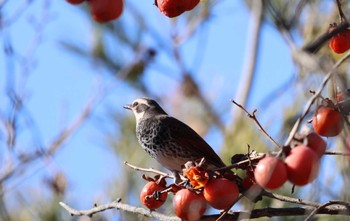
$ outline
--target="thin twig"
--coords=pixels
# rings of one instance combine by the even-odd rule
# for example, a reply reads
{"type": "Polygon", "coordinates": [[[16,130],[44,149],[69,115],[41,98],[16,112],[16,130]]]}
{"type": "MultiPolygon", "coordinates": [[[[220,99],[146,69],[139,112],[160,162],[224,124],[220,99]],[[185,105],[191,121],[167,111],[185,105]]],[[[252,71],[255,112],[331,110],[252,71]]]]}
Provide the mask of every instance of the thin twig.
{"type": "Polygon", "coordinates": [[[251,157],[249,159],[243,160],[237,163],[224,167],[213,170],[216,171],[220,171],[229,169],[238,168],[245,168],[247,164],[248,165],[251,164],[253,162],[259,161],[260,159],[264,158],[266,154],[257,154],[257,156],[251,157]]]}
{"type": "MultiPolygon", "coordinates": [[[[249,23],[249,27],[247,36],[249,37],[246,48],[247,48],[245,55],[244,62],[241,74],[241,79],[238,85],[236,100],[244,106],[245,106],[248,100],[251,89],[253,84],[253,80],[256,73],[257,59],[261,37],[261,31],[263,22],[264,14],[264,4],[269,1],[255,1],[252,5],[251,11],[252,11],[249,23]]],[[[236,122],[237,119],[239,119],[240,115],[235,115],[232,122],[236,122]]]]}
{"type": "Polygon", "coordinates": [[[158,192],[161,193],[159,194],[171,192],[173,189],[173,185],[180,186],[185,185],[188,181],[189,180],[184,180],[176,184],[170,184],[169,187],[166,188],[158,192]]]}
{"type": "Polygon", "coordinates": [[[345,152],[331,151],[327,151],[323,154],[326,155],[331,155],[346,156],[350,156],[350,152],[345,152]]]}
{"type": "Polygon", "coordinates": [[[335,64],[334,64],[330,71],[327,74],[324,78],[322,83],[320,87],[319,88],[308,102],[305,107],[303,112],[294,125],[285,143],[285,146],[288,146],[293,139],[301,123],[308,113],[311,107],[315,101],[321,94],[322,91],[331,77],[332,77],[335,72],[336,74],[336,69],[345,61],[350,57],[350,51],[349,51],[335,64]]]}
{"type": "Polygon", "coordinates": [[[267,133],[261,125],[259,121],[257,119],[255,115],[255,114],[257,110],[254,110],[252,114],[249,113],[243,106],[239,104],[235,101],[232,98],[231,102],[232,102],[237,106],[243,110],[248,116],[250,118],[255,122],[258,127],[259,130],[274,144],[277,148],[281,149],[281,146],[267,133]]]}
{"type": "Polygon", "coordinates": [[[322,209],[334,204],[344,205],[349,211],[350,205],[348,202],[338,201],[330,201],[326,203],[321,205],[313,210],[306,218],[305,221],[310,221],[313,217],[315,215],[321,210],[322,210],[322,209]]]}
{"type": "Polygon", "coordinates": [[[229,208],[223,211],[222,214],[214,221],[221,221],[219,220],[223,221],[222,220],[227,213],[228,215],[228,211],[229,212],[231,207],[237,203],[238,201],[242,199],[244,195],[242,193],[232,204],[229,208]]]}
{"type": "Polygon", "coordinates": [[[249,164],[248,166],[249,166],[252,172],[254,169],[252,164],[251,155],[250,146],[248,143],[247,147],[248,151],[247,156],[249,164]]]}
{"type": "Polygon", "coordinates": [[[144,208],[136,207],[126,204],[118,202],[121,200],[117,200],[110,203],[98,206],[96,206],[90,209],[86,210],[77,210],[72,208],[66,204],[62,202],[58,203],[65,209],[73,216],[73,215],[80,216],[88,216],[90,217],[97,213],[107,210],[112,209],[118,209],[129,212],[137,214],[140,214],[146,217],[154,218],[160,220],[169,220],[180,221],[180,219],[174,216],[169,216],[153,211],[144,208]]]}
{"type": "Polygon", "coordinates": [[[182,69],[183,76],[183,81],[189,84],[189,85],[192,89],[194,94],[193,94],[198,100],[203,105],[206,112],[212,121],[218,128],[222,132],[226,131],[225,130],[225,126],[218,115],[215,111],[212,106],[208,100],[203,94],[198,85],[198,84],[191,74],[186,70],[185,64],[181,58],[178,46],[174,46],[173,51],[174,56],[178,65],[180,69],[182,69]]]}
{"type": "Polygon", "coordinates": [[[287,24],[288,27],[292,27],[292,26],[296,25],[296,24],[300,18],[301,12],[302,14],[303,9],[305,9],[305,5],[307,4],[308,0],[302,0],[297,4],[295,12],[292,18],[289,23],[290,24],[287,24]]]}
{"type": "Polygon", "coordinates": [[[310,53],[315,53],[329,40],[334,36],[345,30],[349,27],[349,23],[346,21],[343,22],[336,26],[336,28],[329,32],[328,31],[319,37],[314,41],[309,44],[308,44],[303,47],[302,48],[303,51],[310,53]]]}
{"type": "Polygon", "coordinates": [[[157,170],[156,170],[152,168],[143,168],[135,166],[131,164],[126,161],[124,161],[124,164],[129,167],[137,171],[140,171],[153,173],[158,174],[162,176],[170,178],[174,178],[174,176],[164,172],[157,170]]]}
{"type": "Polygon", "coordinates": [[[203,8],[201,11],[202,12],[197,14],[199,15],[193,17],[193,19],[189,19],[187,23],[187,27],[186,27],[180,30],[184,32],[182,33],[176,33],[176,34],[173,38],[173,42],[177,45],[181,45],[186,42],[198,31],[198,27],[200,27],[208,21],[212,16],[209,11],[203,8]]]}
{"type": "MultiPolygon", "coordinates": [[[[244,211],[234,212],[227,214],[228,218],[228,219],[225,220],[236,220],[235,217],[251,219],[257,218],[264,217],[272,218],[270,217],[284,217],[303,216],[306,214],[310,213],[313,209],[310,207],[303,207],[281,208],[274,208],[266,207],[268,208],[256,209],[255,209],[251,211],[244,211]]],[[[349,211],[344,207],[340,207],[332,206],[334,207],[329,207],[325,208],[320,211],[318,211],[318,214],[322,214],[343,215],[349,215],[349,211]]],[[[207,221],[206,217],[202,217],[201,221],[207,221]]]]}
{"type": "Polygon", "coordinates": [[[347,20],[347,19],[342,9],[341,3],[340,0],[336,0],[336,2],[339,14],[340,20],[342,22],[348,21],[347,20]]]}
{"type": "Polygon", "coordinates": [[[280,201],[292,203],[314,207],[318,207],[322,204],[316,202],[310,201],[305,200],[291,197],[286,196],[274,193],[263,190],[261,194],[266,197],[272,198],[280,201]]]}
{"type": "MultiPolygon", "coordinates": [[[[241,161],[234,164],[229,165],[221,168],[216,169],[213,171],[220,171],[230,169],[245,168],[245,167],[253,162],[257,162],[261,159],[265,157],[266,154],[264,153],[257,153],[256,156],[253,157],[249,156],[249,158],[241,161]]],[[[326,155],[331,155],[346,156],[350,156],[350,151],[349,153],[334,151],[327,151],[323,154],[326,155]]],[[[278,156],[279,152],[279,151],[277,152],[269,152],[274,156],[278,156]]]]}
{"type": "MultiPolygon", "coordinates": [[[[87,103],[83,110],[77,118],[69,125],[61,131],[58,135],[47,148],[42,149],[29,154],[22,155],[20,163],[12,167],[10,167],[6,170],[1,172],[0,177],[0,183],[2,183],[14,175],[15,173],[20,171],[28,165],[36,160],[46,157],[50,157],[54,155],[59,149],[59,148],[63,147],[63,143],[67,141],[82,125],[89,117],[94,109],[104,96],[103,97],[103,92],[99,92],[96,96],[87,103]]],[[[4,193],[1,190],[0,195],[4,193]]]]}

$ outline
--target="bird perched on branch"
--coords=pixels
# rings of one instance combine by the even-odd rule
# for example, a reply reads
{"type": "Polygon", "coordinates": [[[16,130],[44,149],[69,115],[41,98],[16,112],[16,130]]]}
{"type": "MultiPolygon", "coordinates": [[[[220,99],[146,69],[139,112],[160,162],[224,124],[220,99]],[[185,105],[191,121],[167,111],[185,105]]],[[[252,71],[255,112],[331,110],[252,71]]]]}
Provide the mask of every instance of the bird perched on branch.
{"type": "Polygon", "coordinates": [[[179,174],[182,170],[181,166],[189,161],[194,161],[204,157],[210,169],[225,167],[225,164],[205,140],[186,124],[173,117],[169,116],[160,106],[156,101],[148,98],[140,98],[135,100],[132,104],[123,107],[133,111],[136,119],[136,133],[138,141],[144,150],[157,161],[172,172],[175,177],[175,183],[177,183],[181,180],[179,174]]]}

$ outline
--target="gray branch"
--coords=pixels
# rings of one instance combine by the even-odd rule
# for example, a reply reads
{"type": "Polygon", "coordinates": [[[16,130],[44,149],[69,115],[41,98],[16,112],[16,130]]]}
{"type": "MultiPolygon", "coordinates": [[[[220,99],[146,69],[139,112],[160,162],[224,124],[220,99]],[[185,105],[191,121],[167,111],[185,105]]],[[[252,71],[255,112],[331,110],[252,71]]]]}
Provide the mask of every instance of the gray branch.
{"type": "MultiPolygon", "coordinates": [[[[349,216],[350,214],[348,203],[345,202],[341,203],[337,203],[341,205],[329,205],[333,203],[331,202],[314,208],[316,207],[312,206],[297,207],[285,208],[273,208],[269,207],[260,209],[255,209],[251,211],[230,211],[224,216],[220,218],[220,221],[225,221],[241,219],[250,219],[263,217],[288,216],[305,216],[310,214],[314,215],[318,214],[339,215],[349,216]]],[[[106,210],[113,209],[119,209],[123,211],[145,216],[145,217],[154,218],[161,221],[180,221],[179,217],[165,215],[148,209],[133,206],[120,202],[120,199],[119,199],[110,203],[94,207],[90,209],[84,210],[77,210],[72,208],[66,204],[62,202],[59,203],[62,207],[68,211],[72,216],[87,216],[91,217],[95,214],[106,210]]],[[[207,215],[203,216],[200,220],[205,221],[212,221],[217,220],[220,216],[220,214],[215,214],[213,215],[207,215]]]]}

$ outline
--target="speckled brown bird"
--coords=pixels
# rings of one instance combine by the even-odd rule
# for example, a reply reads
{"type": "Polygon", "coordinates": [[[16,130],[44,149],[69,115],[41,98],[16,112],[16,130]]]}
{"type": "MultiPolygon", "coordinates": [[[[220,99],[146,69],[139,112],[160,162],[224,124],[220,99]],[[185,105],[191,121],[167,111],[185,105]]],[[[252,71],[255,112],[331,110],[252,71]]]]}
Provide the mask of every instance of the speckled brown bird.
{"type": "Polygon", "coordinates": [[[179,174],[182,170],[181,166],[188,161],[192,161],[200,159],[204,157],[210,168],[218,168],[226,166],[220,158],[205,140],[186,124],[173,117],[169,116],[160,106],[156,101],[148,98],[138,98],[130,105],[123,106],[125,108],[133,111],[136,119],[136,133],[138,141],[144,150],[151,156],[174,174],[176,183],[180,180],[179,174]]]}

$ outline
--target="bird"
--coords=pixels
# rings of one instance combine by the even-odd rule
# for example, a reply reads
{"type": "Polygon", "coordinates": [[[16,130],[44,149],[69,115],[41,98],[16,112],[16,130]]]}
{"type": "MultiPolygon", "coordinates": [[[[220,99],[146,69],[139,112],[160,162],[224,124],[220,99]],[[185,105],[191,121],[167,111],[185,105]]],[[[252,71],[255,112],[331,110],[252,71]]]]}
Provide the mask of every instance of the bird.
{"type": "Polygon", "coordinates": [[[146,152],[153,158],[166,168],[171,171],[175,178],[175,184],[181,181],[180,173],[182,172],[182,165],[189,161],[195,161],[204,157],[206,163],[209,169],[225,167],[225,164],[208,143],[196,132],[189,126],[181,121],[167,114],[163,109],[155,100],[148,98],[138,98],[129,105],[125,105],[124,108],[132,111],[136,120],[136,135],[139,143],[146,152]]]}

